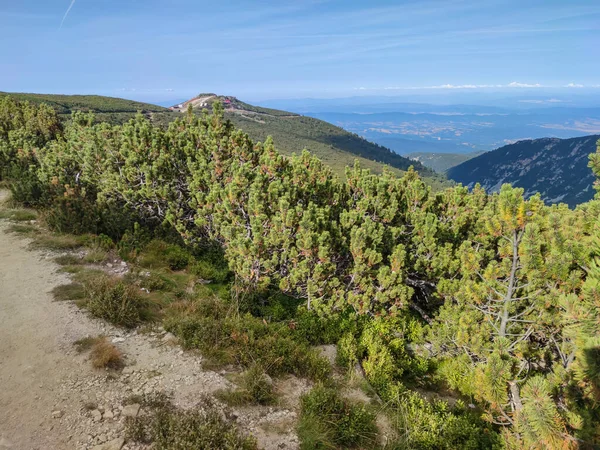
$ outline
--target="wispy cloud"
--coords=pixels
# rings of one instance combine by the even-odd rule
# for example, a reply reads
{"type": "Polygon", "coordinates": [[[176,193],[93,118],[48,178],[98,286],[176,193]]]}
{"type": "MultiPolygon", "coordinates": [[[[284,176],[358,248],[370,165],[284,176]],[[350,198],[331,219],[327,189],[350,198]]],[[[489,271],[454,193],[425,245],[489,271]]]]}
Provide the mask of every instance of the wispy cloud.
{"type": "Polygon", "coordinates": [[[549,98],[551,99],[542,100],[538,99],[524,100],[520,100],[517,102],[522,103],[538,104],[557,103],[567,103],[570,101],[561,100],[553,98],[549,98]]]}
{"type": "Polygon", "coordinates": [[[450,84],[423,86],[413,86],[409,87],[391,86],[380,88],[369,88],[365,87],[355,88],[357,90],[419,90],[452,89],[478,89],[501,88],[533,88],[552,87],[550,86],[544,86],[538,83],[533,84],[517,82],[516,81],[506,84],[462,84],[458,85],[450,84]]]}
{"type": "Polygon", "coordinates": [[[59,29],[62,29],[62,27],[69,13],[73,7],[76,1],[77,0],[72,0],[69,6],[64,15],[60,25],[59,29]]]}
{"type": "Polygon", "coordinates": [[[522,88],[536,88],[545,87],[538,83],[532,84],[531,84],[516,82],[511,82],[505,87],[522,88]]]}
{"type": "Polygon", "coordinates": [[[565,87],[570,88],[582,88],[586,87],[582,84],[572,83],[568,83],[570,84],[565,85],[565,87]]]}

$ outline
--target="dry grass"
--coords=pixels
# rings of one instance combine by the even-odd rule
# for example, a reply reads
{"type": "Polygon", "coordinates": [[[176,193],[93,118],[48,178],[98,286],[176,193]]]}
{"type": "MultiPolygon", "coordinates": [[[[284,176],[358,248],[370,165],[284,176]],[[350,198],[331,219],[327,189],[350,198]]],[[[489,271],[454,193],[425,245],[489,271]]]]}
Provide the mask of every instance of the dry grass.
{"type": "Polygon", "coordinates": [[[98,368],[121,369],[124,365],[123,356],[120,350],[106,339],[106,337],[99,337],[91,348],[91,362],[94,368],[98,368]]]}
{"type": "Polygon", "coordinates": [[[6,219],[17,222],[20,222],[36,220],[38,216],[35,210],[29,209],[21,208],[19,209],[9,209],[0,211],[0,219],[6,219]]]}

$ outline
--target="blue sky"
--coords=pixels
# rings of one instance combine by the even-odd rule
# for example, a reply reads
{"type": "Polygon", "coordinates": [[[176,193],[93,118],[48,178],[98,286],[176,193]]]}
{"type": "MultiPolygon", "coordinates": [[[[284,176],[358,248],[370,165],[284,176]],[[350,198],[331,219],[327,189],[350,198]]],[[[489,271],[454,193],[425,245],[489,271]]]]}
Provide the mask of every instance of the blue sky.
{"type": "Polygon", "coordinates": [[[327,97],[414,92],[424,89],[513,90],[543,86],[600,89],[600,0],[428,0],[416,1],[292,0],[285,1],[113,0],[0,0],[0,91],[71,93],[93,93],[149,100],[180,99],[205,91],[229,94],[252,100],[292,97],[327,97]]]}

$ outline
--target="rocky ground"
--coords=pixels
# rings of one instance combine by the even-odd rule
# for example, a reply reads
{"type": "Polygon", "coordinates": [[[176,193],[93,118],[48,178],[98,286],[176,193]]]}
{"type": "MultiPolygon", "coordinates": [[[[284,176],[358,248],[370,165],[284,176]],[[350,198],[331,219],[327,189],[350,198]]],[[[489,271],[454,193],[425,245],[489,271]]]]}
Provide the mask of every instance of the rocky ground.
{"type": "MultiPolygon", "coordinates": [[[[53,261],[57,253],[28,250],[27,240],[7,232],[8,222],[0,223],[0,449],[80,449],[109,450],[142,448],[124,440],[125,417],[145,413],[135,401],[138,395],[151,392],[165,392],[172,395],[177,406],[192,409],[203,395],[231,386],[226,373],[203,370],[201,356],[181,350],[173,336],[160,329],[126,332],[90,317],[71,303],[53,301],[50,290],[70,280],[53,261]],[[104,335],[124,353],[126,365],[121,371],[93,370],[86,353],[78,353],[73,343],[83,337],[104,335]]],[[[254,435],[263,449],[293,449],[298,447],[297,437],[293,431],[299,395],[309,389],[304,380],[289,378],[276,381],[276,389],[283,394],[280,406],[243,408],[232,411],[241,429],[254,435]]],[[[115,270],[123,270],[123,266],[117,261],[115,270]]]]}

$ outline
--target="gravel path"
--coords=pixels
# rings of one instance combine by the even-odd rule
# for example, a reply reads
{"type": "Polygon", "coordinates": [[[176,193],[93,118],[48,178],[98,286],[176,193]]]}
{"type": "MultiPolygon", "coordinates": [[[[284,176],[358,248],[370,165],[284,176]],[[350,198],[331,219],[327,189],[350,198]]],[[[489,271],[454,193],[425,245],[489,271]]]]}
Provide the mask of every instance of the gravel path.
{"type": "MultiPolygon", "coordinates": [[[[135,445],[123,442],[124,417],[132,411],[123,407],[124,400],[134,394],[161,391],[173,393],[176,405],[187,408],[194,406],[201,395],[225,388],[231,384],[219,373],[201,370],[201,357],[182,352],[162,330],[142,334],[120,330],[92,318],[72,304],[53,301],[50,291],[56,286],[70,281],[53,261],[56,254],[26,249],[28,241],[6,231],[8,223],[0,222],[0,449],[58,449],[134,449],[135,445]],[[127,367],[121,372],[115,373],[92,369],[86,354],[77,354],[72,342],[87,336],[96,336],[104,333],[125,354],[127,367]]],[[[299,445],[292,430],[295,413],[287,408],[243,409],[238,414],[240,426],[258,437],[260,446],[268,449],[294,449],[299,445]],[[285,423],[287,430],[274,433],[268,430],[281,428],[285,423]]]]}

